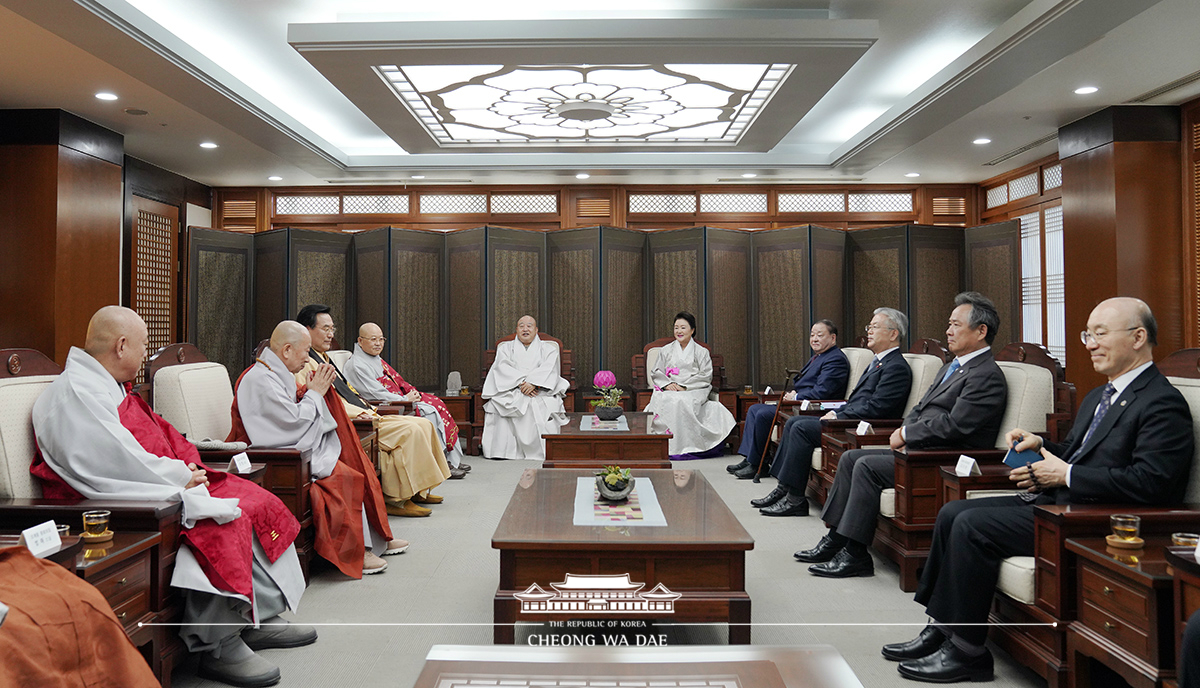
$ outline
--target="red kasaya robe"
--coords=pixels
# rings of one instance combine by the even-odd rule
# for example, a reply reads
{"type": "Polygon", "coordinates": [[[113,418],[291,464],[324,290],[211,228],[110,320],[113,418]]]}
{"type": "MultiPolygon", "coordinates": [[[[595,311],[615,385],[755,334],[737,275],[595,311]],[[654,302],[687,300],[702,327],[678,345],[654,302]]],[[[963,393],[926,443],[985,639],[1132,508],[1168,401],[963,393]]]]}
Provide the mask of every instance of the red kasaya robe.
{"type": "MultiPolygon", "coordinates": [[[[253,598],[251,539],[255,534],[270,562],[274,562],[292,545],[300,529],[299,522],[276,496],[247,480],[203,465],[196,448],[165,420],[153,412],[140,396],[129,392],[118,409],[120,422],[145,450],[156,455],[173,458],[206,470],[208,494],[217,498],[237,498],[243,516],[222,525],[209,518],[198,521],[193,528],[181,531],[181,541],[189,545],[199,564],[213,586],[219,589],[253,598]]],[[[39,450],[29,471],[41,480],[44,498],[81,500],[82,496],[46,464],[39,450]]]]}
{"type": "MultiPolygon", "coordinates": [[[[317,552],[349,577],[361,579],[365,546],[362,519],[359,515],[359,504],[372,528],[389,541],[393,538],[388,521],[382,490],[373,465],[363,450],[353,426],[336,391],[331,386],[323,398],[336,422],[341,451],[338,461],[330,475],[312,482],[310,496],[315,532],[314,546],[317,552]]],[[[241,420],[236,391],[249,368],[237,380],[232,408],[232,430],[226,441],[240,441],[249,444],[250,440],[241,420]]],[[[307,389],[297,384],[297,403],[307,389]]]]}
{"type": "MultiPolygon", "coordinates": [[[[458,430],[456,422],[451,415],[443,401],[437,395],[426,393],[420,393],[420,400],[433,406],[444,423],[446,446],[446,450],[450,450],[458,442],[458,430]]],[[[377,380],[390,392],[400,395],[407,395],[415,388],[407,383],[388,363],[380,358],[384,375],[377,380]]]]}

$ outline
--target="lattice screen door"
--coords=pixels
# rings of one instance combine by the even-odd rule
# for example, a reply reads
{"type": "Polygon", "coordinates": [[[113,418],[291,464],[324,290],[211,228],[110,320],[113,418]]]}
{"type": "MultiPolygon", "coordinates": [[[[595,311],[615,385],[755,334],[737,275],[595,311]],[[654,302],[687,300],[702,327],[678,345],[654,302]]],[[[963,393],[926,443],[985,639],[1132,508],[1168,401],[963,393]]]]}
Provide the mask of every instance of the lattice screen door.
{"type": "MultiPolygon", "coordinates": [[[[149,334],[148,352],[151,353],[175,340],[177,318],[176,289],[177,251],[179,231],[179,211],[177,207],[146,199],[135,195],[133,199],[133,234],[131,251],[130,288],[130,305],[147,323],[149,334]]],[[[138,382],[144,382],[140,373],[138,382]]]]}

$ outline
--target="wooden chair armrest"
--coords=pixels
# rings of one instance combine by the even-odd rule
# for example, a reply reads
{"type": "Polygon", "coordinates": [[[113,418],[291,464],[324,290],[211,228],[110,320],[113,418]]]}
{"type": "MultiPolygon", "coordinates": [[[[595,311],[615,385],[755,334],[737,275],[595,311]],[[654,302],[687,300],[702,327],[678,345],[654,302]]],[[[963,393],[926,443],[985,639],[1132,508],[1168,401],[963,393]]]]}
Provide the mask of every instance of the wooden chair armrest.
{"type": "Polygon", "coordinates": [[[78,500],[35,498],[9,498],[0,500],[0,521],[3,514],[10,514],[43,512],[49,514],[56,512],[63,513],[81,513],[90,510],[108,510],[112,512],[112,518],[134,513],[147,514],[160,519],[179,515],[182,507],[181,501],[152,501],[105,499],[88,499],[78,500]]]}
{"type": "MultiPolygon", "coordinates": [[[[262,463],[272,460],[291,458],[301,461],[301,450],[282,448],[262,448],[250,447],[244,451],[252,462],[262,463]]],[[[210,463],[217,464],[223,463],[227,465],[229,460],[239,452],[231,450],[205,450],[199,452],[201,458],[206,464],[210,463]]]]}
{"type": "Polygon", "coordinates": [[[961,455],[966,455],[975,459],[981,466],[986,463],[991,464],[1000,464],[1007,452],[999,450],[926,449],[922,450],[895,450],[897,457],[902,456],[911,463],[955,464],[961,455]]]}

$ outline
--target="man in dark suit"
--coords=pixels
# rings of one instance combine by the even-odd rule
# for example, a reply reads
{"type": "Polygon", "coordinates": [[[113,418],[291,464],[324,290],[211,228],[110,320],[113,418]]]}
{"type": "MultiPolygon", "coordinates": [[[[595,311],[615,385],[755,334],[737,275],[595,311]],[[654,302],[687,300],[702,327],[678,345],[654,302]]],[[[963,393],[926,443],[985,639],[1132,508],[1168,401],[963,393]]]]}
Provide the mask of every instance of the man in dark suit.
{"type": "MultiPolygon", "coordinates": [[[[814,323],[810,331],[810,345],[814,354],[803,368],[791,391],[784,395],[784,400],[807,399],[841,399],[845,393],[849,374],[849,361],[837,345],[837,327],[829,320],[825,319],[814,323]]],[[[749,478],[756,474],[776,410],[776,405],[756,404],[748,409],[743,432],[741,445],[738,452],[744,459],[739,463],[727,466],[727,470],[740,478],[749,478]]]]}
{"type": "Polygon", "coordinates": [[[873,561],[867,549],[872,541],[877,523],[881,491],[894,486],[894,450],[934,448],[972,449],[994,446],[1007,399],[1007,386],[1004,376],[989,350],[999,328],[999,316],[991,300],[975,291],[958,294],[946,333],[948,348],[957,357],[941,369],[940,375],[890,439],[890,450],[869,449],[848,451],[840,457],[835,481],[828,495],[822,517],[831,529],[814,548],[795,553],[796,560],[815,564],[808,569],[814,575],[838,578],[873,574],[873,561]]]}
{"type": "Polygon", "coordinates": [[[1184,398],[1152,364],[1157,325],[1150,309],[1139,299],[1119,298],[1104,301],[1093,310],[1081,338],[1089,351],[1094,369],[1108,378],[1108,384],[1089,393],[1080,406],[1079,415],[1064,444],[1053,444],[1019,428],[1007,433],[1006,442],[1020,450],[1040,450],[1042,460],[1011,470],[1010,479],[1026,492],[1013,496],[955,501],[940,509],[930,553],[915,597],[934,621],[915,640],[884,646],[883,657],[901,662],[898,672],[910,679],[933,682],[992,679],[993,658],[985,646],[986,624],[1003,558],[1034,555],[1034,505],[1097,503],[1174,504],[1183,500],[1194,451],[1191,414],[1184,398]]]}
{"type": "Polygon", "coordinates": [[[898,346],[907,333],[908,321],[904,314],[892,308],[877,308],[867,329],[867,346],[876,355],[864,372],[845,405],[820,417],[799,415],[789,418],[783,428],[771,473],[779,482],[776,488],[764,498],[751,500],[751,505],[760,508],[760,514],[771,516],[806,516],[809,508],[805,492],[811,465],[812,451],[820,444],[821,420],[832,419],[893,418],[901,416],[910,391],[912,373],[898,346]]]}

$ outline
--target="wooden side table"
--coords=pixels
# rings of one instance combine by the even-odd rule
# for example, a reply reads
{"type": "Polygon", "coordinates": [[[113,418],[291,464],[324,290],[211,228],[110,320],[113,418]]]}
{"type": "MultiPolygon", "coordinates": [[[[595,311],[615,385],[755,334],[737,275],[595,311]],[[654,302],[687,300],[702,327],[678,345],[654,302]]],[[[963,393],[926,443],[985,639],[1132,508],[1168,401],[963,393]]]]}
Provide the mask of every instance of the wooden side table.
{"type": "Polygon", "coordinates": [[[98,589],[109,603],[133,643],[138,647],[155,641],[155,627],[138,627],[139,622],[153,622],[158,618],[152,607],[151,590],[152,549],[161,544],[161,533],[117,531],[110,542],[84,545],[83,550],[76,555],[75,570],[77,575],[98,589]]]}
{"type": "Polygon", "coordinates": [[[1135,688],[1159,688],[1163,680],[1175,678],[1175,645],[1172,597],[1173,577],[1165,555],[1171,537],[1162,535],[1145,535],[1145,547],[1137,551],[1109,547],[1103,537],[1070,538],[1066,542],[1067,550],[1077,555],[1078,620],[1071,623],[1067,635],[1070,686],[1091,686],[1094,663],[1102,664],[1119,674],[1135,688]]]}

